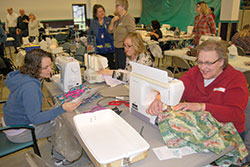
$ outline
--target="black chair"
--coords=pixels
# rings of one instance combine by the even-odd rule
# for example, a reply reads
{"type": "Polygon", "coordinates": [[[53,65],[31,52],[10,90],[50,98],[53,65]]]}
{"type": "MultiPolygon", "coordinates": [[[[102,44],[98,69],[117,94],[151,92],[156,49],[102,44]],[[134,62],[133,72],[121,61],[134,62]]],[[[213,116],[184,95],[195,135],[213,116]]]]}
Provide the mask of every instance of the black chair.
{"type": "Polygon", "coordinates": [[[246,56],[246,52],[245,51],[242,47],[238,46],[236,46],[237,48],[238,55],[242,56],[246,56]]]}
{"type": "Polygon", "coordinates": [[[66,42],[66,38],[67,38],[66,34],[59,33],[55,35],[55,38],[58,42],[58,44],[62,44],[66,42]]]}

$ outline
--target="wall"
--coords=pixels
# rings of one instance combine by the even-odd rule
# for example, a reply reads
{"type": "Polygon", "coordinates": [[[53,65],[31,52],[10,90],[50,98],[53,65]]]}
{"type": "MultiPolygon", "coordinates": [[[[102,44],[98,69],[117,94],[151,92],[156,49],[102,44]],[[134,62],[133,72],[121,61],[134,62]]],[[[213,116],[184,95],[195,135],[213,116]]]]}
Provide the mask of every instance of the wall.
{"type": "Polygon", "coordinates": [[[239,21],[237,29],[239,30],[243,28],[244,25],[249,24],[250,24],[250,18],[249,20],[250,16],[250,10],[248,9],[249,10],[245,10],[243,18],[242,16],[243,10],[240,10],[239,15],[239,21]]]}
{"type": "MultiPolygon", "coordinates": [[[[38,20],[65,20],[72,19],[72,6],[70,6],[74,3],[76,4],[80,4],[84,3],[87,4],[87,16],[88,18],[92,18],[91,10],[93,5],[93,4],[98,3],[103,5],[106,10],[106,15],[109,15],[113,13],[115,9],[115,0],[44,0],[40,1],[36,0],[0,0],[1,2],[0,14],[0,18],[4,23],[7,12],[7,8],[10,7],[8,6],[13,7],[14,11],[15,12],[19,14],[19,8],[24,8],[26,12],[27,16],[31,12],[35,14],[38,20]]],[[[128,0],[129,4],[129,12],[132,16],[136,17],[140,17],[141,15],[142,4],[142,0],[128,0]]]]}

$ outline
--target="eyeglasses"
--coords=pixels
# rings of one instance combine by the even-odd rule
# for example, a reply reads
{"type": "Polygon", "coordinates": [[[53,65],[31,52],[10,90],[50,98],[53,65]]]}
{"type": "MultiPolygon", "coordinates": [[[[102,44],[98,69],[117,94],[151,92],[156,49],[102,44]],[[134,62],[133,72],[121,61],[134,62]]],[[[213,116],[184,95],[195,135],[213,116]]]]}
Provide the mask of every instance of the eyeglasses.
{"type": "Polygon", "coordinates": [[[134,46],[132,45],[128,45],[124,44],[124,48],[127,49],[129,49],[134,46]]]}
{"type": "Polygon", "coordinates": [[[207,61],[203,62],[198,60],[196,61],[197,65],[201,66],[202,65],[210,66],[214,64],[220,60],[222,58],[219,58],[213,62],[207,61]]]}
{"type": "Polygon", "coordinates": [[[42,66],[41,70],[46,70],[50,68],[51,69],[52,69],[52,65],[47,66],[43,67],[42,66]]]}

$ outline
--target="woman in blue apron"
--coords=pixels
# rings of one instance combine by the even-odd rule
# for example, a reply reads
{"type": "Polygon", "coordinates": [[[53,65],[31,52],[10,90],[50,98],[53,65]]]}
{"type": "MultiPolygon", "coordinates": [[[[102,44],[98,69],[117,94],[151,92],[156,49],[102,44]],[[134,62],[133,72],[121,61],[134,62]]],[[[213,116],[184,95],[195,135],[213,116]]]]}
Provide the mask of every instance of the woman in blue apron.
{"type": "Polygon", "coordinates": [[[93,7],[93,20],[91,20],[90,25],[88,32],[88,35],[92,35],[96,36],[96,50],[95,48],[96,53],[101,55],[107,58],[108,60],[108,64],[110,69],[114,69],[115,68],[114,63],[114,50],[113,39],[112,35],[108,33],[108,28],[111,21],[111,18],[105,16],[105,10],[103,6],[99,4],[95,4],[93,7]]]}

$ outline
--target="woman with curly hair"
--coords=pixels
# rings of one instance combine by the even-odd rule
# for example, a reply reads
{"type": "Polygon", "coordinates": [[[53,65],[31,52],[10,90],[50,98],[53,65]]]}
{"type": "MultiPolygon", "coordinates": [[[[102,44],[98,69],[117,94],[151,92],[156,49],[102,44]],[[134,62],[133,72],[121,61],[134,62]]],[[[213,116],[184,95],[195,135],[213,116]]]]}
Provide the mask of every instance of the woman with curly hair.
{"type": "MultiPolygon", "coordinates": [[[[59,115],[65,112],[73,112],[80,104],[80,102],[74,103],[69,102],[62,105],[58,107],[51,109],[47,111],[41,111],[43,99],[42,94],[40,79],[49,78],[50,76],[52,60],[52,56],[51,54],[40,49],[33,49],[27,53],[24,60],[24,64],[19,68],[21,69],[9,73],[5,83],[8,88],[10,92],[7,103],[3,107],[4,114],[3,121],[4,125],[32,125],[35,127],[35,131],[37,139],[43,138],[47,137],[51,135],[50,126],[50,121],[54,119],[59,115]]],[[[16,131],[10,130],[6,131],[6,134],[9,140],[13,142],[20,143],[29,141],[33,140],[28,130],[21,129],[16,131]]]]}
{"type": "Polygon", "coordinates": [[[246,53],[246,54],[250,54],[250,25],[248,24],[244,26],[242,30],[235,34],[232,38],[232,43],[244,49],[246,53]]]}

